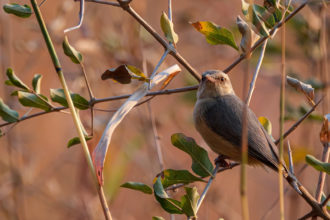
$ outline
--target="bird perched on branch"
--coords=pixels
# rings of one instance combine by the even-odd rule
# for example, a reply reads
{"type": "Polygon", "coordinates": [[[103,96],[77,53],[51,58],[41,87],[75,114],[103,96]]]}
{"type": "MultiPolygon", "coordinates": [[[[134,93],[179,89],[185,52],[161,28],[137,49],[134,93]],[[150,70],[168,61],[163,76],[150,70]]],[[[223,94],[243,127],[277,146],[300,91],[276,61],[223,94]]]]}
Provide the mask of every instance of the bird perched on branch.
{"type": "MultiPolygon", "coordinates": [[[[229,159],[240,162],[242,157],[241,154],[242,128],[242,119],[244,104],[241,99],[236,96],[228,75],[218,70],[211,70],[203,73],[197,94],[197,101],[194,108],[194,117],[195,127],[212,150],[217,153],[229,159]]],[[[279,161],[277,148],[250,108],[247,107],[248,148],[248,164],[253,165],[261,165],[266,166],[278,172],[278,167],[279,161]]],[[[284,168],[286,169],[284,163],[282,163],[284,168]]]]}

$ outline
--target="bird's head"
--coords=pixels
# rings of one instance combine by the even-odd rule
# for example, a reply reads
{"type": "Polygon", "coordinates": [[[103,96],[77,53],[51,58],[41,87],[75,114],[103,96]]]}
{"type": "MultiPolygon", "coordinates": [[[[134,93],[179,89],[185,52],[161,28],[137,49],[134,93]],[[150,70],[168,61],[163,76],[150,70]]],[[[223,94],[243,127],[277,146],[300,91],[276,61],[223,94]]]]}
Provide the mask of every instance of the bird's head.
{"type": "Polygon", "coordinates": [[[197,94],[197,98],[199,99],[206,98],[213,98],[217,97],[231,94],[235,94],[231,84],[231,82],[227,74],[223,73],[222,71],[216,70],[208,70],[202,74],[202,79],[199,86],[197,94]]]}

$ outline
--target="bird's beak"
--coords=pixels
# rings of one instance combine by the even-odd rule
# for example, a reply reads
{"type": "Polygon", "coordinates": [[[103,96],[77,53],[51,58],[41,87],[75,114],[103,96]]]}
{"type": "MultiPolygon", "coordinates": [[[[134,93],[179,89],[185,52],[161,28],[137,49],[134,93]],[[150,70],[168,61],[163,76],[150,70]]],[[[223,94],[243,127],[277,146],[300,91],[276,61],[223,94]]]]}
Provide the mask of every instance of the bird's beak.
{"type": "Polygon", "coordinates": [[[210,75],[206,75],[205,77],[207,81],[214,83],[217,81],[212,77],[210,75]]]}

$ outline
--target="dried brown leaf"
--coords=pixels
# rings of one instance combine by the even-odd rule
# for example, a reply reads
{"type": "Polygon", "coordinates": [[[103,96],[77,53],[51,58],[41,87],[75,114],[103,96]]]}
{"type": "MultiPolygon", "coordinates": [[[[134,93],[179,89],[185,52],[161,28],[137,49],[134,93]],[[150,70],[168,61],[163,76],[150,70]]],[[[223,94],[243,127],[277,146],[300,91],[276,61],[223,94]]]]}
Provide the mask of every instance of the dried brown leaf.
{"type": "Polygon", "coordinates": [[[287,76],[287,81],[289,85],[293,87],[298,91],[303,93],[306,97],[311,105],[313,106],[315,105],[314,98],[314,88],[309,84],[304,83],[296,79],[289,76],[287,76]]]}
{"type": "Polygon", "coordinates": [[[112,68],[107,70],[102,74],[101,79],[104,80],[108,79],[112,79],[122,84],[127,84],[131,83],[131,79],[132,77],[128,71],[126,67],[126,65],[120,65],[120,66],[116,68],[112,68]]]}
{"type": "Polygon", "coordinates": [[[330,114],[328,114],[324,116],[324,119],[322,127],[320,134],[320,141],[324,144],[330,143],[330,114]]]}
{"type": "Polygon", "coordinates": [[[247,22],[246,22],[239,16],[238,15],[236,23],[240,32],[242,36],[242,37],[240,45],[240,49],[244,52],[248,52],[250,51],[253,44],[257,41],[259,37],[252,29],[247,22]]]}

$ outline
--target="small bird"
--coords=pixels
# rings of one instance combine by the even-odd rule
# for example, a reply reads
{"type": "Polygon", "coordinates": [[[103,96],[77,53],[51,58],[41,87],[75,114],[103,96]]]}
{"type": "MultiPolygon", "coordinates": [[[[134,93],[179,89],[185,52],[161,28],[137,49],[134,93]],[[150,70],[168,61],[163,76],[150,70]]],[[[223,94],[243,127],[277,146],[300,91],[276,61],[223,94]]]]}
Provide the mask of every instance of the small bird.
{"type": "MultiPolygon", "coordinates": [[[[195,126],[197,130],[201,135],[205,141],[213,151],[229,159],[236,161],[241,162],[242,120],[244,104],[241,99],[236,96],[228,75],[218,70],[210,70],[203,73],[197,94],[197,101],[195,105],[193,114],[195,126]]],[[[253,165],[259,165],[266,166],[277,172],[279,161],[277,148],[251,109],[247,107],[248,148],[248,164],[253,165]]],[[[286,170],[284,163],[282,163],[285,170],[286,170]]]]}

